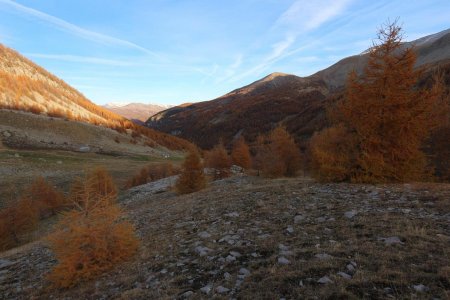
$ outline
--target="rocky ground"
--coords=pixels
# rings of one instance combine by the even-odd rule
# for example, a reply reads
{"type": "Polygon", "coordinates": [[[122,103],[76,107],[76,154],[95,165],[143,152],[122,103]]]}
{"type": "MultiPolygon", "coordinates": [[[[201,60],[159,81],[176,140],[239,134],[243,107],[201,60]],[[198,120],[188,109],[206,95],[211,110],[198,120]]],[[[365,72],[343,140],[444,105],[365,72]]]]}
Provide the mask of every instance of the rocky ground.
{"type": "Polygon", "coordinates": [[[120,199],[142,242],[138,254],[130,261],[96,279],[68,290],[51,290],[44,276],[56,262],[44,241],[38,242],[0,254],[0,294],[2,299],[172,299],[229,298],[244,299],[394,298],[445,299],[450,298],[450,184],[379,185],[319,184],[303,178],[272,180],[242,176],[216,182],[203,191],[189,195],[177,196],[167,187],[172,181],[152,183],[132,190],[120,199]]]}

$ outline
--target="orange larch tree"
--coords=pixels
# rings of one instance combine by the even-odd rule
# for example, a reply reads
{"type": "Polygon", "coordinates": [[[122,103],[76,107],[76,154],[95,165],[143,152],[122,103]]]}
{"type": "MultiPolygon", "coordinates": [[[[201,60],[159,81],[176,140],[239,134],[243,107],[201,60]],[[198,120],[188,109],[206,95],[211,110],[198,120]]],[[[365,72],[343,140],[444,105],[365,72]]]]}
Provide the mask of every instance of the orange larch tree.
{"type": "MultiPolygon", "coordinates": [[[[57,259],[58,263],[49,275],[51,282],[57,287],[67,288],[94,277],[106,271],[121,262],[126,260],[137,251],[138,243],[133,226],[125,219],[122,211],[116,203],[115,194],[109,189],[108,193],[99,193],[99,180],[94,176],[90,176],[84,181],[77,182],[78,186],[72,191],[78,193],[71,199],[78,199],[73,204],[75,208],[62,214],[62,218],[57,225],[57,229],[48,239],[57,259]]],[[[104,192],[103,185],[100,186],[104,192]]]]}
{"type": "Polygon", "coordinates": [[[249,169],[251,166],[252,159],[251,158],[249,147],[246,142],[244,137],[242,136],[234,143],[231,155],[232,160],[233,164],[234,164],[241,167],[245,169],[249,169]]]}
{"type": "Polygon", "coordinates": [[[222,143],[217,145],[211,150],[206,152],[205,157],[205,167],[211,168],[215,170],[214,179],[219,179],[227,177],[230,175],[231,160],[225,148],[222,143]]]}
{"type": "Polygon", "coordinates": [[[293,138],[284,127],[279,126],[273,130],[267,135],[264,137],[258,137],[258,150],[255,159],[256,159],[264,176],[276,178],[275,177],[287,176],[290,177],[296,176],[301,167],[302,159],[300,150],[293,138]]]}
{"type": "Polygon", "coordinates": [[[23,236],[36,228],[39,218],[39,211],[31,199],[26,197],[21,197],[18,201],[10,202],[7,207],[0,210],[0,250],[6,250],[18,246],[23,240],[23,236]]]}
{"type": "MultiPolygon", "coordinates": [[[[332,113],[335,126],[340,123],[355,142],[354,149],[350,150],[352,162],[345,164],[349,167],[344,174],[342,169],[327,165],[326,160],[316,160],[317,174],[323,174],[321,179],[332,180],[349,180],[355,182],[386,182],[395,181],[400,182],[424,179],[425,174],[426,158],[420,148],[434,126],[434,119],[440,102],[442,90],[439,83],[430,89],[420,89],[416,87],[420,75],[422,71],[414,68],[416,60],[416,55],[413,47],[404,48],[402,41],[401,28],[395,22],[380,29],[378,36],[379,43],[370,48],[368,62],[362,77],[358,78],[355,72],[350,72],[344,98],[332,113]]],[[[311,151],[329,157],[328,163],[334,164],[341,160],[339,150],[346,147],[337,145],[330,147],[330,143],[316,143],[320,139],[325,140],[333,131],[324,131],[316,137],[315,148],[311,151]]],[[[335,130],[334,134],[342,134],[342,130],[335,130]]],[[[331,139],[339,143],[334,135],[331,139]]]]}
{"type": "Polygon", "coordinates": [[[50,215],[54,215],[60,210],[64,208],[67,204],[66,200],[64,195],[42,177],[38,177],[32,184],[28,191],[28,196],[33,202],[35,206],[39,209],[41,218],[47,217],[50,215]]]}
{"type": "Polygon", "coordinates": [[[187,156],[183,164],[182,168],[182,172],[179,177],[176,183],[175,187],[178,194],[185,194],[194,192],[203,189],[206,185],[206,179],[203,171],[203,167],[200,156],[197,151],[192,150],[187,156]]]}

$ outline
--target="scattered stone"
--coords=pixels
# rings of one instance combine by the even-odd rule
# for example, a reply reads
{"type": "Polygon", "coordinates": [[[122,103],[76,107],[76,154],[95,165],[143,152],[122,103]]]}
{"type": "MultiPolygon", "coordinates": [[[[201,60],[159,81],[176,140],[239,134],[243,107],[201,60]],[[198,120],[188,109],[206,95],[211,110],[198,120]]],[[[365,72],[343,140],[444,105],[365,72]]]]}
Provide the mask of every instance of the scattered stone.
{"type": "Polygon", "coordinates": [[[226,261],[230,263],[236,261],[236,257],[232,256],[233,255],[229,255],[226,257],[226,261]]]}
{"type": "Polygon", "coordinates": [[[204,231],[200,232],[199,231],[198,235],[200,238],[205,239],[210,238],[211,236],[208,232],[204,231]]]}
{"type": "Polygon", "coordinates": [[[242,268],[239,270],[239,274],[244,276],[245,277],[249,276],[251,273],[248,269],[244,268],[242,268]]]}
{"type": "Polygon", "coordinates": [[[20,156],[17,152],[16,154],[15,152],[14,157],[19,158],[20,158],[20,156]]]}
{"type": "Polygon", "coordinates": [[[358,212],[355,210],[350,210],[352,211],[348,211],[344,213],[344,216],[349,219],[350,219],[354,218],[357,214],[358,212]]]}
{"type": "Polygon", "coordinates": [[[318,253],[320,254],[316,254],[315,257],[321,260],[329,259],[333,257],[332,256],[326,253],[318,253]]]}
{"type": "Polygon", "coordinates": [[[294,230],[292,226],[288,226],[286,230],[289,234],[291,234],[295,231],[294,230]]]}
{"type": "Polygon", "coordinates": [[[201,292],[205,294],[209,294],[210,293],[212,289],[212,285],[209,284],[205,286],[200,289],[201,292]]]}
{"type": "Polygon", "coordinates": [[[317,282],[321,284],[325,284],[332,283],[334,282],[327,276],[324,276],[317,281],[317,282]]]}
{"type": "Polygon", "coordinates": [[[11,133],[8,131],[4,131],[3,134],[3,136],[7,138],[10,137],[11,137],[11,133]]]}
{"type": "Polygon", "coordinates": [[[347,264],[346,268],[347,268],[348,271],[353,272],[355,271],[355,267],[351,264],[347,264]]]}
{"type": "Polygon", "coordinates": [[[230,168],[230,171],[234,174],[242,174],[244,171],[245,170],[241,167],[236,165],[232,165],[230,168]]]}
{"type": "Polygon", "coordinates": [[[395,236],[391,237],[383,238],[379,238],[379,240],[384,242],[385,244],[389,246],[395,244],[404,244],[400,239],[399,237],[395,236]]]}
{"type": "Polygon", "coordinates": [[[60,159],[59,161],[58,159],[57,164],[62,164],[63,163],[60,159]]]}
{"type": "Polygon", "coordinates": [[[227,235],[225,236],[220,239],[219,238],[219,243],[226,242],[231,245],[234,245],[240,238],[240,236],[238,235],[227,235]]]}
{"type": "Polygon", "coordinates": [[[212,250],[206,247],[200,246],[198,246],[194,249],[197,254],[201,256],[206,256],[209,252],[213,251],[212,250]]]}
{"type": "Polygon", "coordinates": [[[338,272],[337,274],[343,278],[347,279],[351,279],[352,277],[352,276],[344,272],[338,272]]]}
{"type": "Polygon", "coordinates": [[[316,218],[316,220],[318,223],[322,223],[326,221],[326,218],[324,217],[320,217],[316,218]]]}
{"type": "Polygon", "coordinates": [[[423,293],[423,292],[427,292],[429,289],[429,288],[422,284],[417,284],[419,285],[413,285],[413,287],[415,291],[423,293]]]}
{"type": "Polygon", "coordinates": [[[294,218],[294,223],[296,224],[302,222],[305,218],[304,216],[300,215],[296,215],[294,218]]]}
{"type": "Polygon", "coordinates": [[[239,252],[235,251],[230,251],[230,255],[234,256],[234,257],[238,258],[242,256],[239,252]]]}
{"type": "Polygon", "coordinates": [[[229,292],[231,290],[222,286],[219,286],[216,288],[216,292],[220,294],[225,294],[229,292]]]}
{"type": "Polygon", "coordinates": [[[264,240],[272,236],[269,234],[260,234],[262,235],[258,235],[258,239],[260,239],[264,240]]]}
{"type": "Polygon", "coordinates": [[[290,263],[290,262],[287,258],[283,257],[279,257],[278,259],[278,263],[284,265],[286,265],[290,263]]]}
{"type": "Polygon", "coordinates": [[[229,217],[233,218],[238,217],[241,215],[237,212],[232,212],[224,215],[227,217],[229,217]]]}
{"type": "Polygon", "coordinates": [[[0,269],[3,269],[10,266],[14,264],[14,262],[12,262],[9,260],[4,259],[0,259],[0,269]]]}
{"type": "Polygon", "coordinates": [[[79,146],[79,151],[82,152],[89,152],[91,150],[89,146],[81,146],[80,148],[79,146]]]}
{"type": "Polygon", "coordinates": [[[191,297],[194,293],[193,291],[187,291],[185,292],[179,296],[183,299],[186,299],[191,297]]]}
{"type": "Polygon", "coordinates": [[[282,244],[279,244],[278,247],[281,251],[285,251],[289,250],[289,247],[282,244]]]}
{"type": "Polygon", "coordinates": [[[241,278],[237,280],[236,279],[235,288],[239,289],[242,284],[244,279],[243,275],[239,275],[241,278]]]}
{"type": "Polygon", "coordinates": [[[227,281],[231,279],[231,274],[227,272],[225,272],[224,275],[225,280],[227,280],[227,281]]]}

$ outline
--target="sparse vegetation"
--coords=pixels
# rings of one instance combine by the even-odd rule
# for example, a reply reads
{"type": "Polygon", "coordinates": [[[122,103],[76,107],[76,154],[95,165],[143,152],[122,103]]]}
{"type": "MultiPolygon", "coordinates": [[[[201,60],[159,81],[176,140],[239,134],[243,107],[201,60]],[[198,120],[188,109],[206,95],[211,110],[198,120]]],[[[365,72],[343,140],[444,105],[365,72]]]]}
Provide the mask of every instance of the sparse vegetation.
{"type": "Polygon", "coordinates": [[[135,235],[133,226],[127,221],[123,219],[123,213],[115,202],[116,194],[116,189],[112,187],[107,174],[99,170],[87,177],[84,181],[78,182],[76,188],[72,189],[71,199],[76,199],[73,203],[74,209],[63,214],[56,231],[49,238],[50,245],[56,256],[58,263],[50,273],[49,278],[55,286],[65,288],[73,286],[82,281],[87,280],[115,266],[119,263],[126,260],[136,252],[138,245],[138,241],[135,235]]]}
{"type": "Polygon", "coordinates": [[[20,245],[24,240],[24,236],[36,228],[39,218],[39,211],[34,202],[29,197],[22,197],[18,200],[14,201],[10,201],[6,207],[0,210],[0,250],[3,251],[20,245]]]}
{"type": "Polygon", "coordinates": [[[42,177],[38,177],[31,186],[28,191],[27,197],[32,200],[33,204],[38,210],[41,218],[46,218],[50,216],[55,214],[62,209],[67,206],[67,202],[64,195],[42,177]]]}

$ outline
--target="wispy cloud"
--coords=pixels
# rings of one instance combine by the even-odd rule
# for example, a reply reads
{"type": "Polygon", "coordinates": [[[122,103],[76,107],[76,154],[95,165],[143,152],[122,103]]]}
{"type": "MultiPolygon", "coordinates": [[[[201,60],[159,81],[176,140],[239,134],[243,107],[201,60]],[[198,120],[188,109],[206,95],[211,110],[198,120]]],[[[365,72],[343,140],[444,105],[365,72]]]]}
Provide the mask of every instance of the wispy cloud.
{"type": "Polygon", "coordinates": [[[79,56],[75,55],[55,54],[51,54],[29,53],[24,54],[28,57],[48,59],[55,60],[71,62],[87,63],[91,64],[95,64],[115,66],[129,66],[138,65],[135,63],[129,62],[121,60],[113,60],[94,57],[79,56]]]}
{"type": "Polygon", "coordinates": [[[283,37],[271,45],[271,50],[267,55],[263,57],[259,64],[235,77],[231,78],[230,81],[234,82],[251,75],[258,74],[262,72],[276,62],[300,51],[303,47],[295,49],[294,51],[290,50],[297,40],[300,35],[316,29],[322,25],[343,12],[344,10],[353,0],[325,0],[311,1],[297,0],[285,11],[282,13],[270,30],[272,32],[282,32],[283,37]]]}
{"type": "Polygon", "coordinates": [[[323,0],[311,1],[297,0],[279,17],[275,24],[276,27],[282,27],[284,26],[294,33],[299,33],[315,29],[321,25],[342,12],[352,0],[323,0]]]}
{"type": "Polygon", "coordinates": [[[223,75],[217,78],[215,82],[216,84],[227,80],[234,76],[239,68],[243,63],[243,57],[245,57],[241,54],[237,54],[233,62],[223,71],[223,75]]]}
{"type": "Polygon", "coordinates": [[[2,4],[7,6],[11,8],[20,13],[39,19],[55,26],[57,29],[68,32],[81,38],[103,44],[120,46],[129,48],[137,50],[146,54],[158,57],[160,56],[154,52],[147,49],[132,42],[96,32],[85,29],[61,19],[56,17],[34,9],[17,3],[13,1],[9,0],[0,0],[0,5],[2,4]]]}

